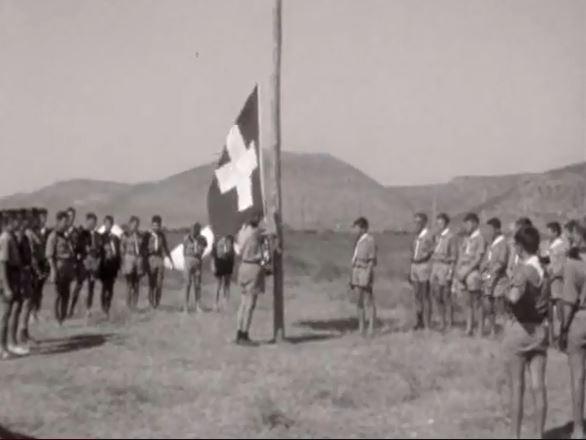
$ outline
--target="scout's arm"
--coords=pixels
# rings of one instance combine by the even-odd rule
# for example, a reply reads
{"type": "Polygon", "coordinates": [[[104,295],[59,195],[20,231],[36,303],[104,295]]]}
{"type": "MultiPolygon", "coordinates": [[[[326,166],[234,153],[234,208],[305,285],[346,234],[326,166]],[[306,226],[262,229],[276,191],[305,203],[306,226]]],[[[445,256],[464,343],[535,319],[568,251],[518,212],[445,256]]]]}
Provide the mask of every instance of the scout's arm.
{"type": "Polygon", "coordinates": [[[49,263],[50,267],[50,282],[55,283],[57,271],[56,265],[55,256],[56,236],[54,231],[49,236],[47,241],[46,248],[46,257],[49,263]]]}
{"type": "Polygon", "coordinates": [[[566,263],[564,268],[563,275],[564,282],[560,304],[563,306],[563,315],[560,323],[559,334],[559,348],[563,351],[567,348],[567,335],[575,314],[578,308],[578,304],[580,296],[576,281],[576,267],[571,263],[566,263]]]}
{"type": "Polygon", "coordinates": [[[8,276],[8,267],[7,269],[9,253],[8,240],[3,236],[0,238],[3,242],[0,242],[0,286],[4,286],[4,294],[5,298],[9,301],[14,297],[9,281],[8,276]]]}

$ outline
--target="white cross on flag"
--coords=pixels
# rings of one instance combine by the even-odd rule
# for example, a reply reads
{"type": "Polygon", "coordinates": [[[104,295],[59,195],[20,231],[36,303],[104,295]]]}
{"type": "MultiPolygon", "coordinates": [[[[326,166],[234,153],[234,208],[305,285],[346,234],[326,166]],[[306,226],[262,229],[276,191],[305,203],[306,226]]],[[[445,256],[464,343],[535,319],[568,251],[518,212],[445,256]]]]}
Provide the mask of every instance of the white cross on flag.
{"type": "Polygon", "coordinates": [[[208,193],[208,210],[210,225],[215,237],[236,234],[244,222],[250,218],[251,214],[263,211],[259,148],[258,92],[256,86],[249,96],[235,123],[230,129],[208,193]]]}

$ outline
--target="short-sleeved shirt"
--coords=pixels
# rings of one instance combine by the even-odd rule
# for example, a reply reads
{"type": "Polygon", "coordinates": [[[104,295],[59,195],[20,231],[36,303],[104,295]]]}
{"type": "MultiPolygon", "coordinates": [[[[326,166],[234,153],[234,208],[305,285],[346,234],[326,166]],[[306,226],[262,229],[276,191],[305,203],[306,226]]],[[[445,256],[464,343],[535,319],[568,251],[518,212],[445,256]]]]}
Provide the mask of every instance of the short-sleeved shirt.
{"type": "Polygon", "coordinates": [[[46,255],[47,259],[52,260],[69,260],[75,258],[76,255],[72,244],[70,240],[64,234],[57,231],[52,231],[48,238],[47,242],[46,251],[46,255]]]}
{"type": "Polygon", "coordinates": [[[563,281],[562,300],[570,304],[576,304],[582,308],[586,306],[586,260],[568,258],[564,264],[563,281]]]}
{"type": "Polygon", "coordinates": [[[377,249],[375,241],[373,236],[367,233],[366,233],[360,237],[356,243],[352,260],[353,267],[367,267],[372,264],[372,265],[376,265],[377,259],[377,249]]]}
{"type": "Polygon", "coordinates": [[[477,230],[469,236],[465,238],[459,258],[458,266],[467,268],[471,270],[478,269],[484,256],[486,248],[485,240],[479,230],[477,230]],[[471,267],[477,260],[479,265],[475,267],[471,267]]]}
{"type": "Polygon", "coordinates": [[[434,250],[435,246],[435,240],[433,234],[427,229],[422,230],[414,240],[412,248],[413,260],[416,261],[424,260],[423,262],[427,261],[431,256],[434,250]]]}
{"type": "Polygon", "coordinates": [[[149,256],[155,255],[156,256],[164,256],[167,252],[167,244],[166,235],[161,231],[155,232],[151,230],[148,234],[147,243],[147,251],[149,256]]]}
{"type": "Polygon", "coordinates": [[[142,238],[140,232],[136,232],[132,233],[127,233],[123,234],[120,244],[120,251],[121,255],[134,256],[139,256],[141,253],[141,246],[142,238]]]}
{"type": "Polygon", "coordinates": [[[521,262],[516,266],[511,283],[511,287],[519,289],[521,296],[517,303],[511,305],[511,309],[517,321],[521,323],[532,323],[537,324],[542,322],[546,318],[548,307],[548,299],[546,293],[546,289],[543,288],[544,280],[544,271],[541,267],[537,256],[532,256],[527,261],[521,262]]]}
{"type": "Polygon", "coordinates": [[[247,225],[240,230],[238,237],[238,244],[240,249],[242,261],[250,263],[260,263],[262,259],[261,238],[261,232],[260,228],[247,225]]]}
{"type": "Polygon", "coordinates": [[[553,279],[558,279],[563,277],[564,265],[569,247],[567,243],[560,237],[549,244],[547,251],[547,256],[549,257],[550,261],[548,268],[548,272],[549,276],[553,279]]]}
{"type": "Polygon", "coordinates": [[[206,238],[200,235],[194,238],[191,234],[187,234],[184,238],[183,243],[183,248],[184,256],[187,258],[201,259],[205,250],[207,246],[207,242],[206,238]]]}
{"type": "Polygon", "coordinates": [[[451,232],[448,228],[436,237],[435,247],[432,256],[432,261],[440,263],[450,264],[454,264],[456,262],[458,253],[457,244],[457,240],[455,236],[451,232]]]}
{"type": "Polygon", "coordinates": [[[483,263],[483,270],[495,277],[502,277],[506,276],[507,265],[509,260],[509,247],[503,235],[500,235],[493,241],[486,251],[483,263]]]}

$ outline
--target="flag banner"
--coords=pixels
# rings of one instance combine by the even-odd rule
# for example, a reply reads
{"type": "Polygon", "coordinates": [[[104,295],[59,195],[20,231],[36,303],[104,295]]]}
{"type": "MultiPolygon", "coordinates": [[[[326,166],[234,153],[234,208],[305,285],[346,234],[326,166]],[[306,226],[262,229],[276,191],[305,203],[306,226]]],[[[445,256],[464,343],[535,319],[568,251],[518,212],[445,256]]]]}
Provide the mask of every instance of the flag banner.
{"type": "MultiPolygon", "coordinates": [[[[173,260],[174,266],[177,271],[183,271],[185,268],[185,260],[183,250],[183,243],[179,243],[171,252],[171,256],[173,260]]],[[[207,240],[207,245],[203,255],[204,258],[210,255],[213,246],[214,238],[214,234],[209,226],[205,226],[201,231],[201,235],[207,240]]],[[[164,264],[167,269],[172,269],[173,267],[169,258],[165,256],[164,264]]]]}
{"type": "Polygon", "coordinates": [[[263,213],[263,205],[261,183],[261,164],[259,144],[259,109],[258,90],[256,86],[249,96],[235,123],[230,129],[210,186],[208,194],[208,211],[210,226],[215,237],[220,237],[228,235],[236,235],[243,223],[247,221],[252,213],[257,212],[263,213]]]}
{"type": "MultiPolygon", "coordinates": [[[[123,235],[124,232],[122,228],[116,224],[115,223],[112,227],[111,232],[119,238],[123,235]]],[[[98,230],[99,233],[102,234],[105,232],[105,228],[103,224],[98,230]]]]}

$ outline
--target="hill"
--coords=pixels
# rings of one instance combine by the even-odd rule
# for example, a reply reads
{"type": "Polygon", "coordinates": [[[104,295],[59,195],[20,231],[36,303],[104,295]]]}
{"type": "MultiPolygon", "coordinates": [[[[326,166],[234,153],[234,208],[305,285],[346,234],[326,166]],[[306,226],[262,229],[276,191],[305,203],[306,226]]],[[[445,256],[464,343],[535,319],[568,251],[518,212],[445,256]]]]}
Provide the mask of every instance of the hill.
{"type": "Polygon", "coordinates": [[[490,176],[458,177],[447,183],[433,185],[400,187],[388,187],[388,193],[390,197],[403,199],[413,211],[432,211],[435,194],[437,212],[444,211],[457,217],[468,211],[477,211],[487,218],[496,214],[506,221],[510,221],[522,214],[542,221],[580,217],[586,212],[586,162],[539,173],[525,173],[512,175],[490,176]]]}
{"type": "MultiPolygon", "coordinates": [[[[288,226],[295,229],[346,229],[359,214],[367,215],[376,229],[390,229],[405,228],[412,214],[408,206],[401,199],[389,196],[385,187],[352,166],[327,154],[305,154],[284,152],[283,157],[283,203],[284,217],[288,226]]],[[[0,199],[0,209],[27,206],[45,206],[52,212],[71,205],[75,206],[81,214],[90,210],[102,215],[112,212],[117,219],[126,219],[133,214],[147,220],[155,212],[164,216],[166,224],[171,227],[185,226],[196,220],[207,222],[207,191],[213,175],[213,163],[194,168],[161,180],[132,185],[81,179],[59,182],[28,194],[18,194],[0,199]]]]}

